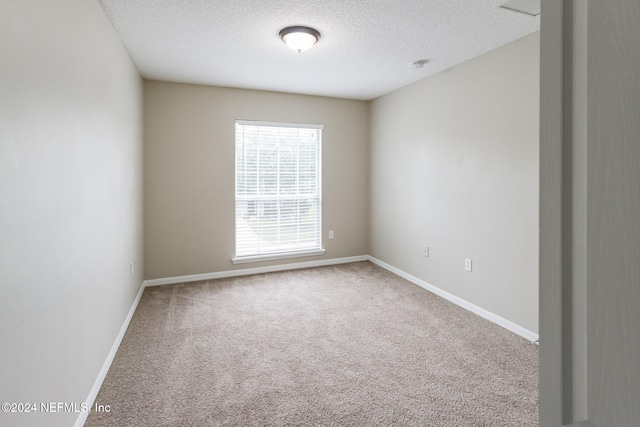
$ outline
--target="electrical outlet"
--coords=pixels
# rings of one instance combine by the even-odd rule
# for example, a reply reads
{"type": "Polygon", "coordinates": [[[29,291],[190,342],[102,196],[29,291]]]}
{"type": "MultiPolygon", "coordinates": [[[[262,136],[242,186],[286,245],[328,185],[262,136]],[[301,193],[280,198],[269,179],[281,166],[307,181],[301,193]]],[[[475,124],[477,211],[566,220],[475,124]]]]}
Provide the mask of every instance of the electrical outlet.
{"type": "Polygon", "coordinates": [[[130,275],[134,275],[136,270],[136,265],[135,260],[130,262],[130,275]]]}
{"type": "Polygon", "coordinates": [[[424,245],[423,250],[423,254],[425,258],[429,258],[429,247],[430,246],[424,245]]]}
{"type": "Polygon", "coordinates": [[[465,259],[465,270],[469,272],[473,271],[472,270],[472,260],[470,259],[465,259]]]}
{"type": "Polygon", "coordinates": [[[335,231],[331,230],[328,232],[329,238],[329,239],[333,239],[334,237],[334,232],[335,231]]]}

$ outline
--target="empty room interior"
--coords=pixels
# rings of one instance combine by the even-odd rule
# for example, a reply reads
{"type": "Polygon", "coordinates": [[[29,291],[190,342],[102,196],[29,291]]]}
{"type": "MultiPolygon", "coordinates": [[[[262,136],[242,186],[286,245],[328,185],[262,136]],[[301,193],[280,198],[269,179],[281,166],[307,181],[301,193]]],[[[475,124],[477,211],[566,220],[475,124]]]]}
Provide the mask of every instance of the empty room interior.
{"type": "Polygon", "coordinates": [[[515,11],[494,0],[468,2],[420,1],[209,1],[27,0],[0,2],[0,314],[2,346],[0,374],[1,425],[538,425],[538,394],[541,66],[540,1],[515,0],[515,11]],[[310,45],[287,46],[298,35],[310,45]]]}
{"type": "MultiPolygon", "coordinates": [[[[303,286],[315,270],[339,283],[334,297],[371,307],[347,309],[359,315],[340,314],[313,290],[318,300],[301,311],[289,300],[287,321],[295,323],[318,311],[330,337],[311,335],[306,341],[327,340],[328,348],[343,324],[368,316],[361,329],[399,314],[389,308],[412,310],[389,335],[413,334],[423,348],[402,350],[427,354],[441,331],[436,321],[431,332],[412,332],[424,308],[412,306],[431,292],[452,303],[468,324],[449,338],[459,351],[493,333],[498,334],[494,352],[528,352],[529,376],[537,373],[538,281],[539,17],[500,8],[491,1],[476,2],[474,11],[434,1],[434,19],[427,16],[428,7],[409,1],[404,9],[378,2],[302,2],[298,10],[286,11],[284,3],[202,2],[61,1],[3,2],[2,73],[2,309],[3,339],[2,402],[51,402],[68,404],[30,412],[0,414],[10,425],[74,425],[100,414],[108,425],[137,425],[147,415],[151,425],[180,425],[171,415],[156,419],[158,409],[141,402],[138,421],[121,417],[126,410],[110,397],[95,398],[135,310],[150,291],[188,286],[239,287],[249,293],[252,279],[274,271],[304,274],[290,286],[303,286]],[[250,125],[297,124],[321,127],[318,180],[319,253],[267,252],[271,257],[242,260],[236,249],[237,126],[250,125]],[[302,23],[320,32],[316,45],[301,53],[289,49],[277,32],[302,23]],[[421,35],[421,26],[442,26],[440,37],[421,35]],[[360,283],[347,274],[382,282],[360,283]]],[[[280,390],[280,400],[270,395],[269,405],[291,412],[263,415],[262,423],[250,418],[251,405],[233,407],[239,418],[198,418],[190,425],[279,425],[296,424],[315,425],[314,410],[325,424],[384,424],[419,425],[438,414],[438,403],[426,395],[417,410],[393,406],[396,394],[411,384],[400,384],[386,393],[352,396],[335,385],[315,384],[337,407],[307,399],[304,404],[280,390]],[[358,408],[361,398],[370,408],[358,408]]],[[[403,363],[432,363],[388,355],[391,368],[364,369],[389,345],[337,375],[359,372],[351,381],[374,381],[375,372],[386,372],[381,384],[392,384],[403,363]]],[[[251,353],[251,339],[243,350],[220,349],[219,356],[244,364],[251,353]]],[[[156,351],[200,363],[176,350],[187,344],[168,341],[156,351]]],[[[442,423],[474,424],[473,417],[456,408],[442,423]]],[[[389,336],[348,337],[376,349],[389,336]]],[[[328,350],[302,351],[292,335],[289,351],[308,358],[328,350]]],[[[186,318],[162,312],[150,323],[181,322],[186,318]]],[[[250,315],[230,303],[218,307],[240,317],[250,315]]],[[[259,334],[266,317],[244,325],[259,334]]],[[[202,333],[226,335],[237,326],[202,333]]],[[[340,363],[328,357],[326,369],[338,369],[340,363]]],[[[246,298],[245,306],[271,300],[246,298]]],[[[127,399],[147,399],[140,389],[127,399]]],[[[492,411],[492,405],[478,404],[478,412],[492,411]]],[[[429,374],[409,371],[425,383],[429,374]]],[[[496,394],[518,390],[509,384],[496,394]]],[[[181,408],[197,413],[186,400],[181,408]]],[[[200,296],[210,306],[217,298],[200,296]]],[[[498,362],[493,380],[502,376],[498,362]]],[[[257,377],[268,384],[279,379],[257,377]]]]}

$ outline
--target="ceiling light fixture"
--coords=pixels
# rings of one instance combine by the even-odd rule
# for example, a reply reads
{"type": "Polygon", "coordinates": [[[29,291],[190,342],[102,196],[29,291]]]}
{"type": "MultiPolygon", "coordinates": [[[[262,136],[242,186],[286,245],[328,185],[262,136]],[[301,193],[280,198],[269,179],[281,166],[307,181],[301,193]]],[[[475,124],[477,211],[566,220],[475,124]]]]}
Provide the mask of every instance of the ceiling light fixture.
{"type": "Polygon", "coordinates": [[[312,47],[320,38],[320,33],[316,30],[312,28],[303,26],[290,26],[292,27],[287,27],[281,30],[279,34],[283,42],[292,49],[300,53],[312,47]]]}

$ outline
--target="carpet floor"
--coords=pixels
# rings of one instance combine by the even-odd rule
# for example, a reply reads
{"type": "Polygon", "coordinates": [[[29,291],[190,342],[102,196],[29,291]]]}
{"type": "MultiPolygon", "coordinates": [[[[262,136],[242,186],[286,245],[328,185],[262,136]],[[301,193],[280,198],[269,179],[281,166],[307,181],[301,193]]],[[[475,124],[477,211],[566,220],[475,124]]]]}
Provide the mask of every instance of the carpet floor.
{"type": "Polygon", "coordinates": [[[357,263],[157,287],[147,287],[95,402],[110,407],[110,412],[91,412],[84,426],[533,426],[538,425],[538,347],[526,340],[368,262],[357,263]]]}

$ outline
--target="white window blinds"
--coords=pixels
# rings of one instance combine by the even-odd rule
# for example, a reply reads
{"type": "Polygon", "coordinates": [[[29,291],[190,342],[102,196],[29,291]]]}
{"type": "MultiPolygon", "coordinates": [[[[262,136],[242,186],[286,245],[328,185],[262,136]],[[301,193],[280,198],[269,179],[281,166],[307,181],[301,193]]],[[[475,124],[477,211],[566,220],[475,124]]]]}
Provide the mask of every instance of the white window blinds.
{"type": "Polygon", "coordinates": [[[236,121],[236,143],[235,217],[236,259],[272,254],[297,254],[321,249],[321,126],[241,121],[236,121]]]}

